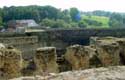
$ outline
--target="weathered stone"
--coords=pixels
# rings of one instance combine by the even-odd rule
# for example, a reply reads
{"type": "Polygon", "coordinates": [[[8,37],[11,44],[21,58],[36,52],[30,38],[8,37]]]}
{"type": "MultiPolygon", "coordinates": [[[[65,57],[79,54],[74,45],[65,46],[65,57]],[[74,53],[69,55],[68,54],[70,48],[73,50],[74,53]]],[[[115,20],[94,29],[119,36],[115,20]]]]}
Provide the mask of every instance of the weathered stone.
{"type": "Polygon", "coordinates": [[[90,45],[96,45],[96,41],[97,41],[99,37],[90,37],[90,45]]]}
{"type": "Polygon", "coordinates": [[[120,54],[121,64],[124,64],[125,66],[125,38],[120,38],[118,39],[117,40],[118,44],[119,43],[120,50],[120,54]]]}
{"type": "Polygon", "coordinates": [[[97,42],[101,40],[110,41],[114,41],[118,39],[114,37],[90,37],[90,45],[97,45],[99,43],[97,42]]]}
{"type": "Polygon", "coordinates": [[[42,73],[46,72],[49,73],[54,72],[58,72],[58,66],[56,62],[56,48],[54,47],[45,47],[43,48],[38,48],[35,55],[35,58],[34,58],[38,72],[40,73],[44,72],[42,73]]]}
{"type": "Polygon", "coordinates": [[[101,62],[97,55],[98,53],[97,52],[97,48],[96,50],[95,46],[91,45],[93,46],[84,46],[84,52],[88,53],[89,55],[89,68],[98,67],[102,66],[101,63],[101,62]]]}
{"type": "MultiPolygon", "coordinates": [[[[92,45],[96,45],[100,43],[100,41],[104,41],[110,43],[115,42],[113,43],[118,43],[119,44],[120,52],[119,51],[120,58],[120,62],[121,64],[125,64],[125,38],[109,37],[91,37],[90,40],[90,44],[92,45]]],[[[104,42],[104,44],[105,44],[105,43],[104,42]]]]}
{"type": "Polygon", "coordinates": [[[36,36],[16,36],[18,37],[15,36],[13,37],[0,37],[0,43],[7,44],[5,45],[13,46],[22,51],[22,55],[24,59],[29,59],[33,57],[36,49],[37,49],[38,45],[38,37],[36,36]]]}
{"type": "Polygon", "coordinates": [[[61,73],[57,75],[56,75],[53,77],[49,76],[51,77],[47,79],[52,80],[125,80],[125,66],[113,66],[115,67],[102,68],[104,67],[98,68],[90,69],[79,71],[72,71],[61,73]]]}
{"type": "Polygon", "coordinates": [[[85,51],[83,47],[84,46],[78,45],[75,45],[68,47],[66,52],[65,55],[65,59],[71,64],[72,70],[76,70],[85,69],[89,67],[89,54],[86,52],[85,51]]]}
{"type": "Polygon", "coordinates": [[[34,61],[35,60],[29,59],[31,60],[24,60],[23,63],[22,75],[25,76],[30,76],[35,74],[36,69],[36,65],[34,61]]]}
{"type": "Polygon", "coordinates": [[[74,45],[69,47],[68,46],[67,51],[65,55],[65,59],[71,64],[73,70],[85,69],[88,68],[97,67],[101,66],[101,62],[99,58],[97,56],[97,51],[95,47],[96,46],[84,46],[78,45],[74,45]]]}
{"type": "Polygon", "coordinates": [[[22,63],[22,59],[21,52],[19,50],[10,48],[3,48],[5,49],[0,49],[0,75],[1,73],[0,77],[3,78],[12,78],[17,77],[21,75],[22,63]]]}
{"type": "Polygon", "coordinates": [[[1,43],[0,44],[0,49],[6,48],[5,47],[5,45],[1,43]]]}
{"type": "Polygon", "coordinates": [[[96,46],[98,55],[97,55],[99,59],[100,59],[103,66],[119,65],[120,61],[120,56],[119,55],[120,51],[119,44],[114,40],[97,40],[97,42],[96,46]]]}
{"type": "Polygon", "coordinates": [[[10,80],[125,80],[125,66],[115,66],[106,68],[102,67],[100,68],[89,69],[78,71],[70,71],[57,74],[55,74],[47,76],[41,76],[37,75],[37,76],[24,77],[12,79],[10,80]]]}

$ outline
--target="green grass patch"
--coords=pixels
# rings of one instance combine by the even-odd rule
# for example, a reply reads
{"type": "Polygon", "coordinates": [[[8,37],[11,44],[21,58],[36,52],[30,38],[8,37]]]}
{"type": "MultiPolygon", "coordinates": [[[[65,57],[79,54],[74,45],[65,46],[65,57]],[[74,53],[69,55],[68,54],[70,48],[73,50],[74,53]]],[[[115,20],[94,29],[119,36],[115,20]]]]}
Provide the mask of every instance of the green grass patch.
{"type": "Polygon", "coordinates": [[[87,25],[89,26],[86,28],[109,28],[109,23],[108,25],[109,21],[109,18],[108,17],[100,16],[89,16],[83,15],[85,16],[82,16],[83,21],[84,19],[97,21],[98,22],[102,23],[102,26],[87,25]]]}

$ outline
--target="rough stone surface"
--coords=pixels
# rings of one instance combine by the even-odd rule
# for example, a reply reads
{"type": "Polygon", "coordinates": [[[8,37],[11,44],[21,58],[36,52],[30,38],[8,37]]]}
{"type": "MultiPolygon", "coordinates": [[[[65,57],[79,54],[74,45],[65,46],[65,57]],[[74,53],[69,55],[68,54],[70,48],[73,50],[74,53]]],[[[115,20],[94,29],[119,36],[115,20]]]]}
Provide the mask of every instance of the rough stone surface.
{"type": "Polygon", "coordinates": [[[88,53],[85,51],[83,46],[79,45],[74,45],[69,47],[68,46],[67,51],[65,55],[65,59],[69,62],[70,65],[71,63],[72,70],[77,70],[89,68],[89,53],[88,53]]]}
{"type": "Polygon", "coordinates": [[[38,37],[36,36],[20,36],[18,37],[0,37],[0,43],[4,43],[2,44],[6,45],[4,44],[8,45],[13,46],[22,51],[22,55],[24,59],[28,59],[34,56],[35,50],[36,50],[38,46],[37,42],[38,44],[38,37]]]}
{"type": "Polygon", "coordinates": [[[97,53],[97,48],[96,50],[95,46],[86,46],[78,45],[74,45],[69,47],[68,46],[67,51],[65,55],[65,59],[71,64],[72,70],[77,70],[90,68],[102,66],[101,64],[101,60],[98,58],[97,53]]]}
{"type": "Polygon", "coordinates": [[[124,42],[125,44],[125,39],[123,38],[107,37],[101,37],[103,38],[97,37],[92,37],[90,40],[90,44],[89,46],[75,45],[68,47],[65,55],[65,59],[71,64],[72,70],[76,70],[90,68],[104,66],[111,66],[116,65],[125,64],[125,47],[124,42]],[[122,56],[122,60],[121,58],[122,56]]]}
{"type": "Polygon", "coordinates": [[[125,66],[125,38],[120,38],[122,39],[117,39],[118,44],[119,42],[120,50],[120,54],[121,64],[124,64],[125,66]]]}
{"type": "Polygon", "coordinates": [[[42,73],[46,73],[47,71],[47,73],[54,72],[58,72],[58,66],[56,62],[56,49],[53,47],[45,47],[43,48],[38,48],[35,55],[34,61],[35,61],[38,72],[42,74],[42,73]]]}
{"type": "Polygon", "coordinates": [[[21,51],[18,50],[11,47],[7,47],[9,48],[4,48],[0,49],[0,79],[5,78],[12,78],[17,77],[21,75],[22,64],[22,60],[21,51]]]}
{"type": "MultiPolygon", "coordinates": [[[[103,50],[101,51],[101,53],[103,53],[106,52],[106,47],[107,47],[107,51],[108,53],[112,53],[115,57],[114,58],[116,59],[114,61],[118,62],[119,59],[118,58],[120,58],[120,64],[125,64],[125,38],[117,38],[117,37],[92,37],[90,38],[90,45],[95,45],[98,46],[98,49],[100,49],[102,46],[103,50]],[[102,51],[104,51],[104,52],[102,52],[102,51]],[[105,51],[104,51],[105,48],[105,51]],[[99,46],[99,45],[101,45],[99,46]],[[114,47],[114,48],[113,48],[114,47]],[[116,56],[117,56],[117,57],[116,56]],[[117,59],[116,58],[117,58],[117,59]],[[116,60],[117,60],[117,61],[116,60]]],[[[99,53],[100,53],[100,50],[99,50],[99,53]]],[[[102,55],[102,54],[99,54],[102,55]]],[[[110,57],[110,56],[109,57],[110,57]]],[[[110,59],[111,59],[111,58],[110,59]]],[[[116,63],[115,64],[116,64],[116,63]]]]}
{"type": "Polygon", "coordinates": [[[84,47],[84,52],[87,53],[88,53],[89,57],[89,68],[99,67],[102,66],[101,61],[98,57],[97,54],[98,56],[97,49],[96,50],[95,46],[91,45],[89,46],[84,46],[83,49],[84,47]]]}
{"type": "Polygon", "coordinates": [[[30,77],[24,77],[12,79],[10,80],[125,80],[125,66],[111,66],[113,67],[103,68],[105,67],[97,68],[90,69],[79,71],[73,71],[65,72],[57,74],[45,76],[38,76],[32,77],[34,76],[30,77]]]}
{"type": "Polygon", "coordinates": [[[6,48],[5,47],[5,45],[1,43],[0,44],[0,49],[6,48]]]}
{"type": "MultiPolygon", "coordinates": [[[[66,71],[69,70],[81,70],[90,68],[101,67],[115,66],[123,64],[125,64],[125,38],[106,37],[105,37],[94,37],[90,39],[90,45],[86,46],[80,45],[73,45],[68,47],[65,54],[64,55],[64,61],[66,61],[66,63],[62,66],[66,67],[66,71]],[[68,65],[68,69],[67,67],[68,65]]],[[[35,55],[33,60],[32,58],[29,62],[28,60],[28,64],[25,69],[24,67],[24,74],[26,70],[26,73],[28,68],[31,75],[31,76],[34,75],[38,74],[43,76],[43,75],[45,76],[52,72],[56,72],[60,71],[58,70],[61,66],[60,67],[57,65],[57,61],[56,48],[54,47],[42,47],[37,49],[35,55]],[[32,72],[29,70],[33,70],[32,72]]],[[[9,70],[12,71],[12,70],[10,70],[12,67],[4,66],[5,64],[3,58],[3,53],[7,53],[7,54],[9,57],[8,52],[4,52],[7,50],[14,50],[13,47],[10,47],[6,48],[1,44],[0,43],[0,48],[1,52],[2,50],[4,51],[0,53],[0,63],[1,61],[0,67],[0,71],[3,72],[3,67],[8,70],[8,72],[6,71],[7,75],[9,72],[9,70]]],[[[10,61],[11,64],[13,64],[14,58],[11,62],[11,59],[6,58],[7,63],[8,62],[10,61]]],[[[71,80],[75,79],[76,78],[71,78],[71,80]]],[[[100,79],[103,80],[103,79],[104,78],[100,79]]],[[[49,77],[48,75],[47,78],[49,77]]],[[[62,64],[61,62],[60,64],[62,64]]],[[[65,79],[67,80],[67,78],[65,79]]],[[[79,78],[78,80],[80,80],[79,78]]],[[[14,64],[15,66],[15,63],[14,64]]]]}
{"type": "Polygon", "coordinates": [[[119,44],[117,42],[108,40],[98,40],[98,42],[96,46],[98,55],[97,55],[100,60],[101,60],[102,66],[108,66],[115,65],[119,65],[120,61],[120,51],[119,44]]]}
{"type": "Polygon", "coordinates": [[[98,41],[102,40],[109,41],[114,41],[118,39],[115,37],[90,37],[90,45],[93,45],[91,44],[95,45],[99,42],[98,41]]]}

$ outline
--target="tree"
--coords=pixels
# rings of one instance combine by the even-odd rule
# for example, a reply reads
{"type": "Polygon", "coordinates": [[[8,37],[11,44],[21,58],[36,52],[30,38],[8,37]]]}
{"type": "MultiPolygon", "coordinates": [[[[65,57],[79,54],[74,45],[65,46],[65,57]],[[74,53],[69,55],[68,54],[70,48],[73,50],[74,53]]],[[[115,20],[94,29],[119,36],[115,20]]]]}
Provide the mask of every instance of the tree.
{"type": "Polygon", "coordinates": [[[10,7],[5,7],[3,8],[3,12],[4,16],[3,14],[3,20],[6,22],[10,21],[8,20],[21,19],[33,19],[38,22],[43,21],[41,20],[47,18],[50,19],[55,19],[55,21],[58,17],[58,15],[57,15],[59,11],[59,10],[51,6],[20,6],[18,7],[12,6],[10,7]]]}
{"type": "Polygon", "coordinates": [[[0,7],[0,26],[4,25],[3,24],[2,19],[2,9],[0,7]]]}
{"type": "Polygon", "coordinates": [[[68,10],[66,10],[62,11],[63,16],[62,17],[62,18],[65,22],[70,23],[72,20],[70,14],[68,10]]]}
{"type": "Polygon", "coordinates": [[[87,27],[87,23],[86,22],[81,20],[80,22],[79,20],[78,26],[81,28],[86,28],[87,27]]]}
{"type": "Polygon", "coordinates": [[[1,16],[0,19],[0,26],[4,25],[3,24],[1,16]]]}
{"type": "Polygon", "coordinates": [[[55,25],[55,21],[47,18],[45,18],[45,20],[44,18],[40,24],[42,26],[49,27],[53,27],[55,25]]]}
{"type": "Polygon", "coordinates": [[[47,19],[43,19],[41,23],[40,22],[41,26],[43,26],[53,28],[70,28],[71,27],[70,24],[67,23],[63,20],[59,19],[55,20],[49,19],[45,18],[47,19]]]}
{"type": "Polygon", "coordinates": [[[95,10],[97,11],[93,11],[92,14],[97,16],[101,16],[110,17],[111,16],[111,12],[104,11],[100,10],[95,10]]]}
{"type": "Polygon", "coordinates": [[[71,27],[72,28],[79,28],[78,23],[76,22],[72,22],[70,23],[71,27]]]}
{"type": "Polygon", "coordinates": [[[121,15],[117,13],[113,13],[111,16],[109,21],[109,25],[113,28],[118,28],[123,27],[123,19],[121,15]]]}
{"type": "Polygon", "coordinates": [[[72,21],[76,21],[76,22],[80,20],[80,13],[77,8],[70,8],[70,14],[72,21]]]}
{"type": "Polygon", "coordinates": [[[57,19],[54,26],[51,27],[56,28],[70,28],[71,26],[63,20],[59,19],[57,19]]]}

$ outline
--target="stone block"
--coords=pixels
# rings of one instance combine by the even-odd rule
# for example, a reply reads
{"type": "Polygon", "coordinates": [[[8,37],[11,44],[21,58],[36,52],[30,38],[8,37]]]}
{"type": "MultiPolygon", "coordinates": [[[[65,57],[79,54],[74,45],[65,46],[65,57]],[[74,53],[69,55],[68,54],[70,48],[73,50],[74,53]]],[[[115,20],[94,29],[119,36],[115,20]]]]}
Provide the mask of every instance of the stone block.
{"type": "Polygon", "coordinates": [[[100,60],[101,60],[102,66],[110,66],[119,65],[120,61],[120,56],[119,55],[120,51],[119,44],[114,40],[97,40],[96,48],[97,50],[98,55],[97,55],[100,60]]]}
{"type": "Polygon", "coordinates": [[[42,48],[38,48],[36,51],[35,57],[34,60],[36,64],[37,69],[39,73],[45,73],[43,72],[51,73],[58,72],[58,66],[56,62],[57,59],[56,54],[56,48],[54,47],[44,47],[42,48]]]}
{"type": "Polygon", "coordinates": [[[0,67],[0,77],[3,78],[8,78],[6,79],[11,78],[17,77],[21,75],[22,64],[22,60],[21,51],[18,50],[13,48],[3,48],[5,49],[0,49],[0,64],[1,62],[0,67]]]}
{"type": "Polygon", "coordinates": [[[68,47],[66,52],[65,55],[65,59],[68,61],[72,68],[72,70],[76,70],[85,69],[89,67],[89,54],[86,52],[85,51],[83,47],[84,46],[78,45],[74,45],[69,47],[68,47]]]}

